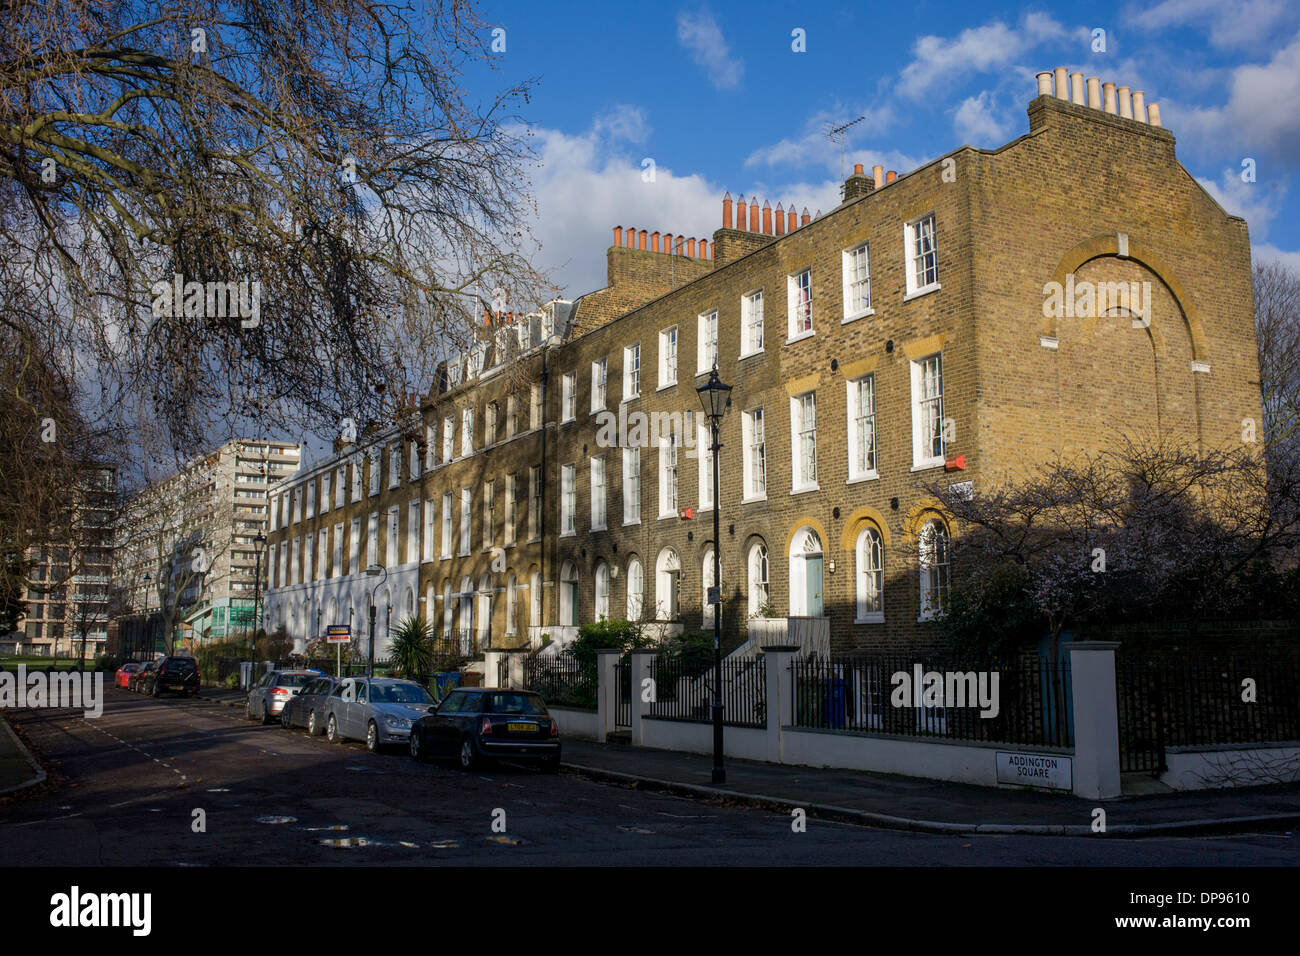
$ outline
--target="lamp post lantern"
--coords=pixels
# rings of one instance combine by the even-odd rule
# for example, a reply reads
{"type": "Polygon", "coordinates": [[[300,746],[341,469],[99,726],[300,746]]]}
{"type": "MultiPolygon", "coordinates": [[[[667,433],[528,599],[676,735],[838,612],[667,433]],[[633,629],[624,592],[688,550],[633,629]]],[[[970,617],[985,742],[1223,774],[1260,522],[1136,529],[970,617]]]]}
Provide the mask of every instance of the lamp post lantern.
{"type": "Polygon", "coordinates": [[[722,446],[719,441],[720,424],[729,404],[732,387],[720,381],[716,361],[707,381],[697,388],[704,412],[710,423],[712,442],[711,448],[713,471],[713,545],[714,583],[705,597],[713,608],[714,652],[714,693],[712,705],[713,739],[713,756],[712,783],[717,784],[724,783],[726,779],[723,756],[723,723],[722,670],[720,648],[721,616],[719,451],[722,446]]]}
{"type": "Polygon", "coordinates": [[[369,630],[367,676],[373,678],[375,629],[376,623],[376,608],[375,599],[378,588],[386,581],[387,572],[386,567],[381,567],[377,565],[370,565],[365,570],[366,574],[372,576],[383,575],[372,590],[370,597],[369,616],[369,630]]]}

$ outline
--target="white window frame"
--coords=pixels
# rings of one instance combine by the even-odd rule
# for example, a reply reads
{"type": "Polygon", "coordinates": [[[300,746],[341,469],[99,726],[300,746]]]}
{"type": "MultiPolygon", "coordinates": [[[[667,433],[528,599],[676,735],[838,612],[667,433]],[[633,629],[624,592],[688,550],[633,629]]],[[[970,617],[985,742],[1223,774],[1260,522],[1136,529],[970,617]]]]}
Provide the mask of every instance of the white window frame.
{"type": "MultiPolygon", "coordinates": [[[[436,502],[432,499],[424,499],[423,504],[423,533],[421,555],[421,561],[430,561],[434,559],[434,546],[437,516],[436,511],[436,502]]],[[[433,608],[427,608],[427,614],[432,614],[433,608]]]]}
{"type": "Polygon", "coordinates": [[[362,471],[363,459],[361,455],[354,455],[351,461],[351,499],[353,503],[359,502],[363,499],[364,495],[363,487],[364,483],[362,471]]]}
{"type": "Polygon", "coordinates": [[[912,471],[943,466],[945,460],[943,374],[942,352],[936,352],[910,362],[912,417],[913,458],[912,471]],[[936,426],[939,454],[933,454],[936,426]]]}
{"type": "Polygon", "coordinates": [[[606,459],[604,455],[590,457],[590,473],[591,531],[597,531],[607,530],[607,488],[606,459]]]}
{"type": "Polygon", "coordinates": [[[679,454],[680,444],[675,422],[670,422],[667,437],[658,437],[659,493],[659,517],[663,519],[677,516],[680,499],[680,479],[679,454]]]}
{"type": "Polygon", "coordinates": [[[939,518],[932,518],[923,525],[918,536],[919,608],[918,621],[932,621],[941,619],[946,612],[950,591],[950,539],[947,528],[939,518]],[[943,545],[935,547],[941,539],[943,545]]]}
{"type": "Polygon", "coordinates": [[[401,467],[402,447],[400,442],[397,442],[388,448],[389,489],[395,488],[400,485],[401,477],[401,467]]]}
{"type": "Polygon", "coordinates": [[[568,463],[561,466],[560,530],[560,537],[576,535],[576,463],[568,463]]]}
{"type": "Polygon", "coordinates": [[[766,418],[763,406],[758,406],[742,413],[742,431],[743,501],[754,501],[765,500],[767,496],[767,480],[765,434],[766,430],[765,425],[766,418]]]}
{"type": "Polygon", "coordinates": [[[543,424],[542,393],[540,383],[535,383],[530,386],[529,430],[536,430],[541,428],[543,424]]]}
{"type": "Polygon", "coordinates": [[[315,515],[316,481],[313,477],[306,485],[306,501],[304,517],[309,520],[315,515]]]}
{"type": "Polygon", "coordinates": [[[441,534],[440,540],[441,558],[446,559],[452,557],[453,535],[453,496],[452,492],[445,492],[442,497],[441,534]]]}
{"type": "Polygon", "coordinates": [[[811,268],[806,268],[787,276],[787,344],[802,340],[813,335],[815,331],[813,316],[813,300],[811,278],[811,268]]]}
{"type": "Polygon", "coordinates": [[[641,448],[623,448],[623,525],[636,525],[641,523],[641,448]]]}
{"type": "Polygon", "coordinates": [[[344,524],[340,522],[335,524],[333,535],[332,570],[332,577],[340,577],[344,576],[343,557],[343,546],[344,524]]]}
{"type": "Polygon", "coordinates": [[[408,480],[413,481],[417,481],[421,475],[421,461],[419,453],[419,443],[416,441],[410,441],[409,446],[408,480]]]}
{"type": "Polygon", "coordinates": [[[494,543],[495,504],[495,481],[484,482],[483,489],[483,551],[490,551],[494,543]]]}
{"type": "Polygon", "coordinates": [[[639,621],[644,613],[644,565],[638,557],[633,556],[628,560],[626,595],[626,607],[627,621],[639,621]]]}
{"type": "Polygon", "coordinates": [[[428,472],[434,469],[437,463],[437,424],[434,422],[426,425],[425,430],[426,451],[425,452],[424,471],[428,472]]]}
{"type": "Polygon", "coordinates": [[[868,242],[863,242],[842,252],[842,290],[843,312],[842,325],[874,314],[871,297],[870,278],[870,251],[868,242]]]}
{"type": "Polygon", "coordinates": [[[595,620],[608,619],[610,615],[610,566],[605,560],[599,560],[596,566],[594,576],[594,590],[593,615],[595,620]]]}
{"type": "Polygon", "coordinates": [[[765,542],[757,541],[750,546],[746,556],[748,613],[750,617],[756,616],[759,609],[769,602],[771,597],[770,578],[770,556],[765,542]]]}
{"type": "Polygon", "coordinates": [[[607,385],[608,361],[607,357],[602,357],[591,364],[591,402],[590,409],[593,414],[607,408],[607,385]]]}
{"type": "Polygon", "coordinates": [[[382,452],[376,447],[371,447],[369,455],[369,496],[376,496],[380,494],[382,452]]]}
{"type": "Polygon", "coordinates": [[[378,539],[379,517],[378,512],[371,512],[368,517],[367,530],[367,555],[366,566],[370,567],[378,565],[378,539]]]}
{"type": "Polygon", "coordinates": [[[320,478],[320,506],[319,513],[324,514],[329,512],[331,504],[331,473],[325,471],[320,478]]]}
{"type": "Polygon", "coordinates": [[[527,520],[529,541],[537,540],[539,536],[539,522],[542,503],[542,483],[540,466],[531,466],[529,473],[529,504],[527,520]]]}
{"type": "Polygon", "coordinates": [[[937,271],[937,221],[934,211],[913,219],[904,225],[904,245],[906,288],[905,301],[936,291],[941,288],[937,271]],[[923,248],[928,235],[929,249],[923,248]]]}
{"type": "Polygon", "coordinates": [[[698,503],[698,510],[703,511],[713,510],[713,461],[711,429],[701,415],[697,423],[697,442],[696,447],[698,462],[698,482],[699,486],[698,503]]]}
{"type": "Polygon", "coordinates": [[[883,623],[885,619],[883,595],[884,575],[884,546],[881,531],[868,523],[861,529],[855,541],[855,624],[883,623]],[[874,595],[874,601],[869,601],[870,595],[874,595]]]}
{"type": "Polygon", "coordinates": [[[460,446],[461,456],[465,457],[473,454],[474,448],[473,442],[475,410],[473,406],[466,406],[461,412],[461,441],[460,446]]]}
{"type": "Polygon", "coordinates": [[[516,519],[517,475],[512,473],[505,476],[504,523],[504,529],[503,534],[505,547],[511,547],[516,544],[516,519]]]}
{"type": "Polygon", "coordinates": [[[812,390],[792,397],[790,403],[792,470],[792,494],[818,489],[817,435],[816,412],[816,391],[812,390]],[[810,439],[812,444],[811,450],[812,474],[811,480],[807,477],[804,463],[809,454],[809,450],[806,446],[810,439]],[[811,427],[807,427],[806,412],[810,407],[812,414],[811,427]]]}
{"type": "Polygon", "coordinates": [[[640,397],[641,350],[639,342],[624,348],[623,392],[622,401],[626,402],[640,397]]]}
{"type": "Polygon", "coordinates": [[[869,373],[846,382],[846,390],[848,466],[848,478],[846,483],[876,479],[879,475],[879,451],[878,430],[876,425],[875,374],[869,373]],[[870,437],[870,461],[864,465],[861,461],[864,444],[863,436],[864,430],[870,437]],[[863,385],[867,388],[869,402],[863,402],[863,385]]]}
{"type": "Polygon", "coordinates": [[[697,318],[697,375],[704,375],[717,365],[720,355],[718,337],[718,311],[714,309],[707,312],[699,314],[697,318]]]}
{"type": "Polygon", "coordinates": [[[350,537],[349,544],[349,575],[357,575],[360,571],[361,519],[358,515],[352,519],[349,528],[350,537]]]}
{"type": "Polygon", "coordinates": [[[453,461],[455,456],[455,415],[444,416],[443,423],[442,446],[442,460],[444,464],[453,461]]]}
{"type": "Polygon", "coordinates": [[[565,372],[562,377],[561,414],[561,422],[566,423],[576,420],[576,372],[565,372]]]}
{"type": "Polygon", "coordinates": [[[678,327],[674,325],[659,331],[659,359],[658,390],[669,388],[676,385],[678,381],[679,336],[678,327]]]}
{"type": "Polygon", "coordinates": [[[765,348],[764,305],[764,290],[758,289],[741,295],[741,338],[740,359],[763,353],[765,348]]]}
{"type": "Polygon", "coordinates": [[[401,518],[399,505],[392,505],[388,510],[388,517],[386,529],[385,566],[392,569],[401,563],[400,539],[400,526],[401,518]]]}
{"type": "Polygon", "coordinates": [[[485,404],[484,427],[484,446],[488,447],[496,443],[498,432],[499,405],[495,400],[485,404]]]}
{"type": "Polygon", "coordinates": [[[470,554],[472,543],[472,511],[473,489],[465,486],[461,490],[460,513],[460,522],[458,552],[459,556],[466,556],[470,554]]]}
{"type": "Polygon", "coordinates": [[[419,498],[414,498],[408,504],[406,563],[417,563],[420,558],[420,549],[419,551],[421,520],[420,513],[421,502],[419,498]]]}

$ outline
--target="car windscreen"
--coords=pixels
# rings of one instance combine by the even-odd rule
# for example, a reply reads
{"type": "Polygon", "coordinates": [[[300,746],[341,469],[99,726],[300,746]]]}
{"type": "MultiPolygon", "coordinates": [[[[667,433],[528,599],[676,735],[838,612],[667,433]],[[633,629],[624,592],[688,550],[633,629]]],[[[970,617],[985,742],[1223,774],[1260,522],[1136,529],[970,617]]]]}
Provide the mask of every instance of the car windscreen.
{"type": "Polygon", "coordinates": [[[195,669],[195,662],[191,659],[174,659],[167,662],[164,669],[167,673],[181,673],[195,669]]]}
{"type": "Polygon", "coordinates": [[[415,684],[394,684],[388,685],[376,684],[372,686],[374,702],[392,703],[432,704],[434,699],[421,687],[415,684]]]}
{"type": "Polygon", "coordinates": [[[485,693],[483,712],[493,714],[520,714],[540,716],[547,713],[546,709],[541,698],[533,695],[507,692],[485,693]]]}
{"type": "Polygon", "coordinates": [[[282,687],[301,687],[316,679],[316,675],[310,674],[298,674],[280,673],[275,682],[275,686],[282,687]]]}

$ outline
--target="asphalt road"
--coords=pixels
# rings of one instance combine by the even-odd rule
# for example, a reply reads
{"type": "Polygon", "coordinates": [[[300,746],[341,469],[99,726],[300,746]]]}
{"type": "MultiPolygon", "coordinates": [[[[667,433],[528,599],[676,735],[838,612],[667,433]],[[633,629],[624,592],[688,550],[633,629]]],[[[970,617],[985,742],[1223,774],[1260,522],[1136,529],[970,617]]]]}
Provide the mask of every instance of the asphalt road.
{"type": "Polygon", "coordinates": [[[792,832],[790,816],[757,809],[725,806],[520,767],[498,766],[468,775],[449,765],[415,764],[404,751],[371,755],[360,742],[332,745],[324,739],[245,722],[242,711],[202,700],[146,698],[107,687],[104,715],[91,721],[72,711],[29,711],[16,714],[18,723],[63,781],[37,795],[0,802],[0,866],[239,865],[309,865],[351,863],[386,865],[826,866],[830,865],[1243,866],[1300,864],[1300,835],[1284,832],[1208,838],[1110,839],[912,834],[808,819],[806,832],[792,832]],[[205,831],[195,831],[201,810],[205,831]]]}

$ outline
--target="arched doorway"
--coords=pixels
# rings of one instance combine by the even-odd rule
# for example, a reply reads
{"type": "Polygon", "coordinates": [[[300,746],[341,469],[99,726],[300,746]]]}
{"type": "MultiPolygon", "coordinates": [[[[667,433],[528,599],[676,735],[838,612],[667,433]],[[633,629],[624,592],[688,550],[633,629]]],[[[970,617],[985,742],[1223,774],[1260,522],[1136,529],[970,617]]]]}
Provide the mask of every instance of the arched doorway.
{"type": "Polygon", "coordinates": [[[823,544],[817,532],[811,527],[803,526],[796,532],[791,541],[789,556],[790,594],[790,612],[792,616],[820,617],[824,615],[823,580],[823,544]]]}

